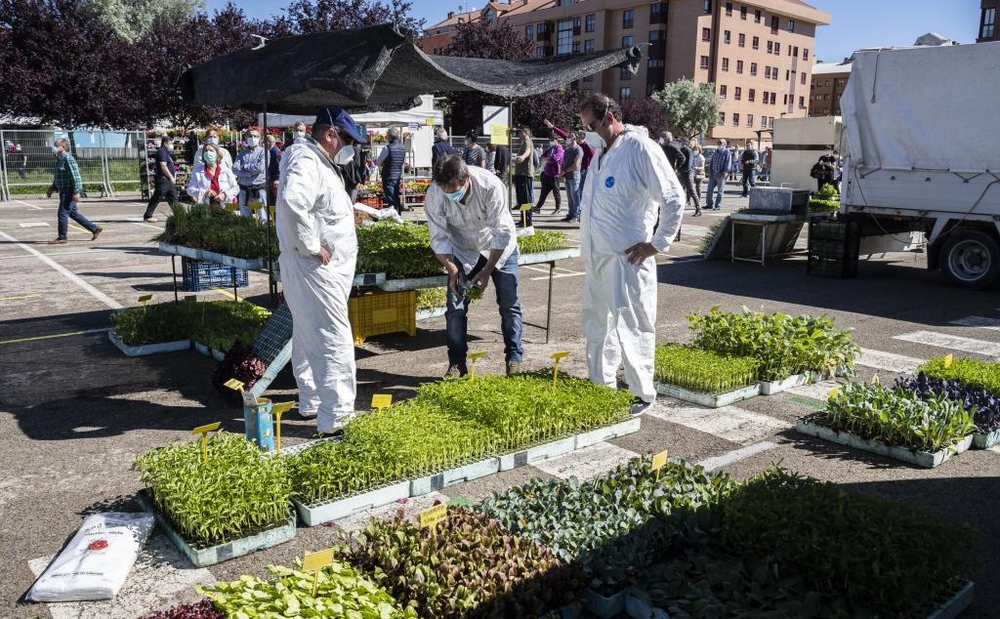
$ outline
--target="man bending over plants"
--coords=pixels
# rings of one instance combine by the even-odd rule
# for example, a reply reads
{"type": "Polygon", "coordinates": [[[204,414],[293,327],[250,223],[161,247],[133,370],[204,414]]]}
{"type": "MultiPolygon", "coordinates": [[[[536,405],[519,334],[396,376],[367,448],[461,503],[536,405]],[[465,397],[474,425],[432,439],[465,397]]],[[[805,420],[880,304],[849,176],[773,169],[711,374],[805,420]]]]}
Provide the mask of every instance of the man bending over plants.
{"type": "Polygon", "coordinates": [[[487,169],[467,166],[460,157],[453,155],[443,158],[435,170],[432,184],[426,193],[426,205],[431,247],[449,274],[446,317],[446,336],[449,366],[445,377],[466,375],[468,290],[485,290],[491,278],[495,286],[505,347],[506,372],[510,375],[518,371],[522,358],[522,318],[518,290],[519,279],[518,252],[514,220],[508,207],[508,196],[505,184],[487,169]]]}

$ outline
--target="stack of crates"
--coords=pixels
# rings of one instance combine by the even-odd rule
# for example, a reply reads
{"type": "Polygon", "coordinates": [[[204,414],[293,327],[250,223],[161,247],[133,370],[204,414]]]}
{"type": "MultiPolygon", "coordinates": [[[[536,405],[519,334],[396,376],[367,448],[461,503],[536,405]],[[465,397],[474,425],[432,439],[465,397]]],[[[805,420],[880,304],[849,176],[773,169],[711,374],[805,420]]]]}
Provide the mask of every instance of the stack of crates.
{"type": "Polygon", "coordinates": [[[199,292],[215,288],[234,288],[234,271],[235,273],[235,287],[244,287],[248,285],[248,270],[235,268],[208,261],[191,259],[183,256],[182,261],[182,290],[189,292],[199,292]]]}
{"type": "Polygon", "coordinates": [[[809,226],[807,275],[838,278],[852,278],[857,275],[860,240],[860,230],[857,222],[840,220],[829,218],[813,218],[809,226]]]}
{"type": "Polygon", "coordinates": [[[404,332],[413,337],[416,333],[416,290],[397,292],[372,292],[350,297],[348,306],[350,322],[356,344],[362,344],[367,337],[400,332],[404,332]]]}

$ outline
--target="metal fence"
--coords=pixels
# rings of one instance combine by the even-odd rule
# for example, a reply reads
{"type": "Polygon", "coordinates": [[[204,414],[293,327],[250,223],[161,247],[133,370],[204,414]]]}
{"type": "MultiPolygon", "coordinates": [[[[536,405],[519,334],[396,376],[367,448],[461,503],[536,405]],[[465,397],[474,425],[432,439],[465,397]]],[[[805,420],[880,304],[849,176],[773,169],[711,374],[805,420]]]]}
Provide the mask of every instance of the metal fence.
{"type": "Polygon", "coordinates": [[[0,129],[0,200],[11,200],[23,195],[36,196],[45,193],[52,183],[55,158],[51,148],[58,137],[71,138],[73,153],[77,161],[86,192],[95,197],[114,197],[118,191],[142,191],[146,183],[147,137],[145,131],[74,131],[71,137],[67,132],[55,130],[0,129]]]}

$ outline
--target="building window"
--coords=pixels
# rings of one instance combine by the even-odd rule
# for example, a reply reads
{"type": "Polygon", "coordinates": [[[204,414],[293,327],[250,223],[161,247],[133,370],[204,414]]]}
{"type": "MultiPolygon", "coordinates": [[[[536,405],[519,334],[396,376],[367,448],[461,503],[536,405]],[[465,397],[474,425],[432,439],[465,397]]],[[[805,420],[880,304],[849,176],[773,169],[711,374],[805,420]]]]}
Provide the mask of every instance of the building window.
{"type": "Polygon", "coordinates": [[[706,13],[711,13],[712,9],[712,1],[710,0],[703,0],[703,12],[706,13]]]}
{"type": "Polygon", "coordinates": [[[759,49],[760,45],[760,40],[758,36],[754,36],[752,39],[752,48],[756,50],[759,49]]]}
{"type": "Polygon", "coordinates": [[[789,81],[787,80],[792,79],[793,82],[795,78],[791,77],[791,74],[789,70],[786,70],[786,71],[785,81],[789,81]]]}
{"type": "Polygon", "coordinates": [[[722,61],[721,70],[724,71],[728,71],[729,69],[729,59],[727,58],[723,58],[722,61]]]}
{"type": "Polygon", "coordinates": [[[648,67],[651,69],[655,69],[664,67],[664,61],[661,59],[648,59],[648,67]]]}
{"type": "Polygon", "coordinates": [[[705,27],[707,28],[702,28],[702,32],[701,35],[702,41],[710,41],[711,37],[711,32],[710,28],[705,27]]]}
{"type": "Polygon", "coordinates": [[[761,10],[756,8],[755,13],[755,20],[754,18],[755,23],[761,23],[763,14],[761,10]]]}
{"type": "Polygon", "coordinates": [[[773,33],[775,33],[778,31],[780,23],[780,18],[776,15],[771,17],[770,26],[773,33]]]}
{"type": "Polygon", "coordinates": [[[585,32],[594,32],[596,28],[596,17],[593,13],[585,16],[585,32]]]}
{"type": "Polygon", "coordinates": [[[573,54],[577,54],[581,52],[581,42],[579,41],[574,41],[572,44],[572,52],[573,54]]]}
{"type": "Polygon", "coordinates": [[[807,80],[807,74],[803,71],[800,76],[800,83],[801,85],[805,85],[807,80]]]}
{"type": "Polygon", "coordinates": [[[560,55],[564,54],[568,54],[572,52],[573,24],[573,19],[564,19],[557,22],[557,36],[556,53],[560,55]]]}
{"type": "Polygon", "coordinates": [[[650,5],[650,22],[654,23],[660,19],[664,12],[664,3],[660,2],[655,2],[650,5]]]}
{"type": "Polygon", "coordinates": [[[725,113],[723,112],[719,112],[719,119],[718,124],[720,125],[724,125],[725,123],[725,113]]]}
{"type": "Polygon", "coordinates": [[[775,41],[774,46],[774,51],[775,55],[780,55],[780,42],[775,41]]]}
{"type": "Polygon", "coordinates": [[[657,42],[655,41],[665,40],[665,31],[661,30],[653,30],[649,32],[649,42],[652,43],[657,42]]]}
{"type": "Polygon", "coordinates": [[[740,11],[740,16],[741,20],[746,20],[747,18],[747,14],[748,10],[746,6],[741,6],[740,11]]]}
{"type": "Polygon", "coordinates": [[[742,48],[743,47],[745,47],[746,39],[746,38],[745,34],[741,33],[738,36],[738,46],[742,48]]]}
{"type": "Polygon", "coordinates": [[[584,41],[584,53],[591,53],[595,51],[595,44],[593,39],[589,39],[584,41]]]}
{"type": "Polygon", "coordinates": [[[621,87],[619,90],[619,100],[625,100],[630,98],[631,91],[631,87],[621,87]]]}
{"type": "Polygon", "coordinates": [[[771,67],[769,66],[765,66],[765,79],[770,79],[771,75],[771,67]]]}
{"type": "Polygon", "coordinates": [[[773,41],[768,40],[767,45],[767,51],[768,55],[773,53],[774,45],[773,41]]]}
{"type": "Polygon", "coordinates": [[[736,73],[741,74],[743,73],[744,65],[744,61],[740,60],[737,60],[736,67],[736,73]]]}
{"type": "Polygon", "coordinates": [[[723,40],[725,44],[730,44],[731,40],[731,31],[727,30],[725,30],[723,40]]]}
{"type": "Polygon", "coordinates": [[[632,9],[628,9],[623,12],[623,16],[622,25],[623,28],[632,28],[634,25],[634,21],[635,11],[632,9]]]}
{"type": "Polygon", "coordinates": [[[725,6],[725,15],[728,16],[732,16],[733,8],[732,2],[727,2],[725,6]]]}
{"type": "Polygon", "coordinates": [[[709,58],[707,55],[704,55],[700,56],[700,68],[703,69],[708,69],[709,67],[709,58]]]}
{"type": "Polygon", "coordinates": [[[800,96],[799,99],[799,108],[801,109],[805,109],[806,107],[805,103],[804,96],[800,96]]]}
{"type": "Polygon", "coordinates": [[[537,58],[541,58],[545,57],[545,50],[544,46],[536,46],[535,55],[537,58]]]}
{"type": "Polygon", "coordinates": [[[633,36],[629,35],[622,37],[622,48],[631,48],[633,45],[633,36]]]}
{"type": "Polygon", "coordinates": [[[788,96],[786,93],[783,97],[783,105],[786,106],[788,105],[788,96]]]}
{"type": "Polygon", "coordinates": [[[719,97],[725,99],[727,96],[727,86],[725,85],[720,85],[719,88],[719,97]]]}
{"type": "Polygon", "coordinates": [[[631,80],[633,75],[631,71],[628,67],[620,67],[619,81],[624,81],[631,80]]]}
{"type": "Polygon", "coordinates": [[[582,28],[582,18],[578,16],[573,18],[573,32],[574,36],[580,35],[582,28]]]}
{"type": "Polygon", "coordinates": [[[748,101],[751,102],[755,102],[755,94],[756,90],[752,88],[748,90],[748,101]]]}
{"type": "Polygon", "coordinates": [[[734,127],[738,127],[740,123],[740,114],[738,113],[733,113],[733,117],[732,124],[734,127]]]}
{"type": "Polygon", "coordinates": [[[753,114],[748,114],[747,117],[746,126],[749,127],[753,127],[754,125],[754,118],[753,114]]]}
{"type": "Polygon", "coordinates": [[[752,76],[756,76],[758,72],[758,65],[756,62],[752,62],[750,66],[750,75],[752,76]]]}
{"type": "Polygon", "coordinates": [[[557,6],[567,6],[572,4],[574,0],[558,0],[557,2],[557,6]]]}
{"type": "Polygon", "coordinates": [[[808,61],[809,57],[809,52],[808,48],[803,48],[802,58],[804,61],[808,61]]]}
{"type": "Polygon", "coordinates": [[[778,67],[772,67],[772,80],[778,81],[778,67]]]}
{"type": "Polygon", "coordinates": [[[529,25],[525,26],[525,38],[531,40],[535,39],[534,38],[534,25],[529,25]]]}
{"type": "Polygon", "coordinates": [[[980,35],[980,39],[993,39],[995,31],[996,13],[996,8],[986,8],[988,9],[983,9],[982,24],[980,35]]]}
{"type": "Polygon", "coordinates": [[[787,22],[787,31],[790,32],[795,32],[795,24],[794,20],[790,19],[787,22]]]}
{"type": "Polygon", "coordinates": [[[734,100],[738,101],[742,99],[742,88],[738,86],[734,88],[734,100]]]}
{"type": "Polygon", "coordinates": [[[847,80],[845,79],[837,79],[836,82],[838,86],[845,86],[847,80]]]}

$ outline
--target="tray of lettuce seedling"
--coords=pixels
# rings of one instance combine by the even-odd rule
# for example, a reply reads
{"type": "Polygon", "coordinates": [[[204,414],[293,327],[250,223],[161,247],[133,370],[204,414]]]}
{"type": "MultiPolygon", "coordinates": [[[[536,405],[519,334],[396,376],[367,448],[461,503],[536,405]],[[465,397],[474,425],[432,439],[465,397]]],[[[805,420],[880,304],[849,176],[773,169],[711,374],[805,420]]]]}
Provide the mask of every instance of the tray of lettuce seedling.
{"type": "Polygon", "coordinates": [[[758,395],[760,391],[760,383],[757,379],[760,363],[752,357],[737,357],[677,344],[661,344],[656,346],[654,374],[658,394],[713,408],[723,407],[758,395]]]}
{"type": "Polygon", "coordinates": [[[895,386],[904,388],[925,399],[943,396],[966,407],[975,409],[973,420],[976,429],[973,434],[972,449],[987,449],[1000,443],[1000,399],[997,395],[1000,390],[1000,364],[978,360],[935,357],[918,367],[916,375],[897,379],[895,386]]]}

